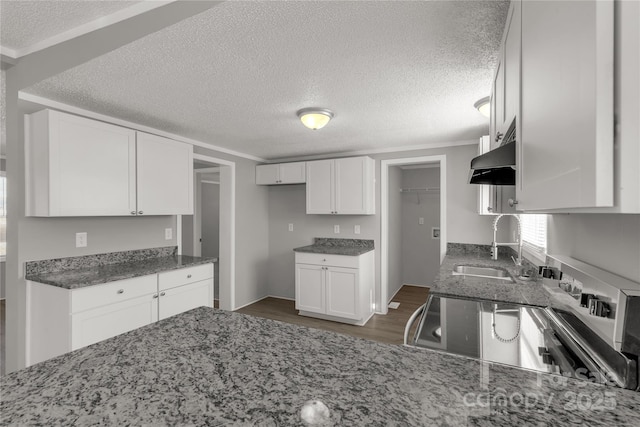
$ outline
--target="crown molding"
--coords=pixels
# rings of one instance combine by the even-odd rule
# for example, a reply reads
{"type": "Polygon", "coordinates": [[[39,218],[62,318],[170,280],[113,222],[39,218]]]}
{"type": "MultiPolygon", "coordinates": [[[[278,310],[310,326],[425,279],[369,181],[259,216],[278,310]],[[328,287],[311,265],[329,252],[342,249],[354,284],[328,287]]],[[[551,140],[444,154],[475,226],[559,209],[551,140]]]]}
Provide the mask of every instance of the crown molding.
{"type": "Polygon", "coordinates": [[[185,143],[222,153],[263,163],[267,163],[267,160],[259,157],[229,149],[208,143],[163,131],[136,123],[93,112],[92,111],[77,107],[36,95],[30,94],[19,90],[18,97],[21,100],[37,104],[58,110],[117,125],[128,128],[161,136],[185,143]]]}
{"type": "Polygon", "coordinates": [[[273,163],[299,161],[319,160],[340,157],[344,157],[368,155],[413,151],[432,149],[445,148],[478,144],[478,139],[473,140],[457,141],[416,145],[375,149],[322,154],[293,157],[284,157],[267,161],[269,163],[273,163]]]}
{"type": "Polygon", "coordinates": [[[114,24],[176,1],[177,0],[156,0],[152,1],[142,1],[123,9],[52,36],[23,48],[12,48],[5,46],[0,46],[0,53],[3,55],[13,59],[18,59],[29,54],[40,51],[55,45],[114,24]]]}

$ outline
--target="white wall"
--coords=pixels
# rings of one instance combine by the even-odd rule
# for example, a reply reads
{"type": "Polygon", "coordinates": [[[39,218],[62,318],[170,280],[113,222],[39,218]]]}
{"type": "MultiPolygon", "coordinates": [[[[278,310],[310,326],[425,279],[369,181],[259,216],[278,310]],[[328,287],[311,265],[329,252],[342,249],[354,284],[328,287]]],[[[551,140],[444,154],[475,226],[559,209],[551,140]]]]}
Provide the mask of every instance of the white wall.
{"type": "Polygon", "coordinates": [[[447,163],[447,230],[449,242],[485,244],[490,244],[492,240],[492,217],[477,215],[477,187],[468,184],[468,174],[471,159],[477,155],[477,144],[426,150],[371,155],[376,161],[376,214],[363,216],[337,215],[306,215],[305,185],[283,186],[269,186],[268,208],[269,212],[269,265],[268,272],[269,293],[277,297],[295,298],[294,265],[293,247],[311,244],[314,237],[329,237],[373,239],[376,249],[376,305],[381,307],[380,294],[380,212],[380,160],[437,155],[445,155],[447,163]],[[361,225],[361,235],[355,235],[352,230],[356,224],[361,225]],[[340,225],[341,233],[337,235],[333,233],[333,225],[340,225]],[[288,223],[294,223],[294,232],[288,232],[287,228],[288,223]]]}
{"type": "MultiPolygon", "coordinates": [[[[202,182],[201,204],[202,214],[201,228],[202,240],[202,256],[207,257],[219,257],[219,230],[220,220],[219,216],[220,202],[220,185],[206,182],[202,182]]],[[[219,175],[215,174],[216,181],[219,182],[219,175]]],[[[203,178],[208,181],[208,176],[203,178]]]]}
{"type": "Polygon", "coordinates": [[[567,255],[634,281],[640,282],[640,215],[622,214],[554,214],[549,216],[548,225],[548,253],[553,254],[567,255]]]}
{"type": "Polygon", "coordinates": [[[403,260],[402,256],[403,242],[402,194],[397,190],[402,187],[402,169],[397,166],[391,166],[388,175],[389,224],[388,255],[389,253],[388,274],[388,298],[390,302],[393,297],[403,284],[403,260]]]}
{"type": "MultiPolygon", "coordinates": [[[[255,167],[257,162],[200,147],[194,147],[195,153],[232,161],[236,164],[235,197],[235,230],[236,234],[235,249],[235,306],[239,307],[249,304],[264,297],[269,294],[268,279],[269,244],[268,197],[268,187],[255,185],[255,167]]],[[[224,282],[223,270],[219,281],[224,282]]],[[[225,200],[225,196],[221,193],[220,200],[225,200]]],[[[221,234],[225,231],[220,229],[221,234]]]]}
{"type": "MultiPolygon", "coordinates": [[[[403,193],[401,198],[402,214],[401,218],[402,248],[402,277],[403,283],[425,286],[430,286],[440,267],[440,240],[431,238],[432,227],[440,227],[440,194],[436,192],[403,193]],[[424,225],[419,225],[419,218],[424,218],[424,225]]],[[[424,169],[410,169],[402,171],[402,188],[422,188],[426,187],[435,188],[440,187],[440,168],[428,168],[424,169]]]]}

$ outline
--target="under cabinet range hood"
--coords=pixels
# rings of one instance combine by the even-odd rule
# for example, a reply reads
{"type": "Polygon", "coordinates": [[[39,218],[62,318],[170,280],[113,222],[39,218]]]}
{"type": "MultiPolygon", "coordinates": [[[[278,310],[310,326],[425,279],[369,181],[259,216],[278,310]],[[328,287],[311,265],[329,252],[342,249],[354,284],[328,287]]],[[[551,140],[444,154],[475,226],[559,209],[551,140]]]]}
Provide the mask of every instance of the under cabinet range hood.
{"type": "Polygon", "coordinates": [[[515,141],[512,141],[486,153],[472,159],[469,183],[474,184],[509,185],[515,185],[515,160],[516,156],[515,151],[515,141]]]}
{"type": "Polygon", "coordinates": [[[501,146],[485,153],[472,159],[469,180],[470,184],[511,185],[516,185],[516,124],[514,119],[504,135],[498,134],[497,138],[502,138],[502,142],[501,146]]]}

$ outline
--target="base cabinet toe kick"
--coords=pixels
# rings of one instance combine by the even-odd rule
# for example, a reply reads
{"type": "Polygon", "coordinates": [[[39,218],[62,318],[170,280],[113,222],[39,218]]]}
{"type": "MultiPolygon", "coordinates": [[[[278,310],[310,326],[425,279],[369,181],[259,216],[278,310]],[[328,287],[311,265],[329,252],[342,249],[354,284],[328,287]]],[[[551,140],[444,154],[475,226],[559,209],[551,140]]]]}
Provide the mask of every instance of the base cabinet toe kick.
{"type": "Polygon", "coordinates": [[[27,280],[27,348],[26,365],[29,366],[144,326],[200,306],[213,307],[213,264],[210,263],[75,289],[68,289],[27,280]]]}
{"type": "Polygon", "coordinates": [[[295,306],[300,315],[362,326],[373,316],[373,288],[375,280],[374,263],[374,250],[355,256],[295,252],[295,306]]]}

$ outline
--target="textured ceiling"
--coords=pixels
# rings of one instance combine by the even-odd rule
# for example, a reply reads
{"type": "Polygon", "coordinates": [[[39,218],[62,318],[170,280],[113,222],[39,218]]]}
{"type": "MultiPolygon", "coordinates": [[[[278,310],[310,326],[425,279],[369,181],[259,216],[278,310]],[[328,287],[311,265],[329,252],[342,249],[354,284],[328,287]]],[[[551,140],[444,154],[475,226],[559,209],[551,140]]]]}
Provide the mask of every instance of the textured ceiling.
{"type": "Polygon", "coordinates": [[[421,145],[474,139],[488,131],[488,121],[473,108],[474,101],[488,95],[509,2],[488,1],[406,2],[291,2],[227,2],[29,88],[26,92],[268,159],[337,152],[421,145]],[[296,116],[297,109],[314,106],[333,109],[336,116],[323,130],[311,131],[303,127],[296,116]]]}
{"type": "Polygon", "coordinates": [[[84,24],[126,8],[139,2],[135,1],[75,0],[39,0],[35,1],[19,0],[0,0],[0,44],[5,47],[16,50],[23,49],[46,39],[52,37],[84,24]]]}

